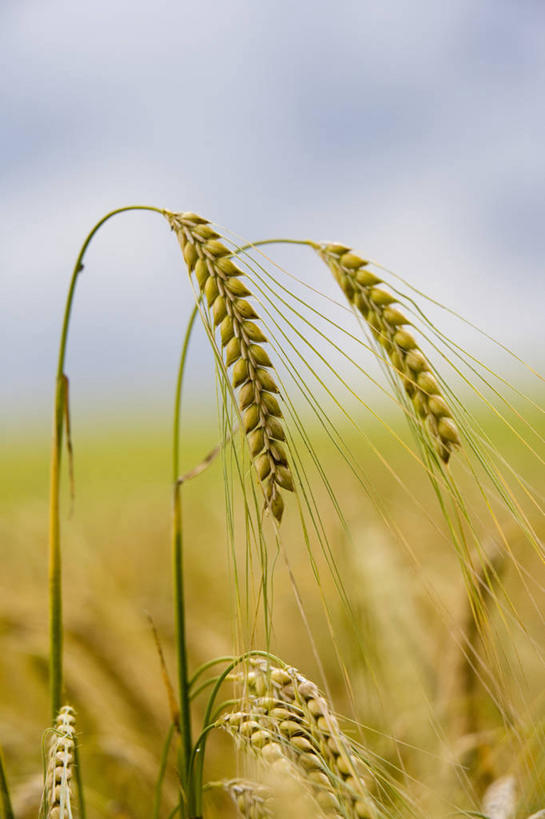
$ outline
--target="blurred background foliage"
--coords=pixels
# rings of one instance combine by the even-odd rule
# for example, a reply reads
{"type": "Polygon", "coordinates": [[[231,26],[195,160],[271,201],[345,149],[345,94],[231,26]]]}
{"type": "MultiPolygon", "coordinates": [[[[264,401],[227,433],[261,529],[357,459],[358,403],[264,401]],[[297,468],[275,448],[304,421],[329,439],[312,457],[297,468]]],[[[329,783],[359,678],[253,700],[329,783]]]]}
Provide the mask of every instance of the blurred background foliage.
{"type": "MultiPolygon", "coordinates": [[[[504,697],[518,726],[506,744],[506,714],[496,707],[485,673],[474,691],[478,725],[468,726],[468,694],[463,681],[469,609],[458,560],[445,535],[445,526],[431,489],[414,458],[376,422],[365,427],[389,467],[374,465],[361,439],[345,429],[345,438],[356,459],[367,463],[377,495],[390,515],[387,522],[315,425],[308,429],[343,508],[351,535],[341,525],[324,488],[315,487],[320,514],[353,610],[348,614],[319,553],[316,558],[321,580],[317,585],[299,529],[295,507],[288,505],[283,538],[337,710],[365,725],[361,737],[379,758],[407,770],[404,786],[425,810],[446,816],[455,804],[470,808],[479,793],[453,765],[473,746],[468,731],[483,731],[490,749],[482,779],[514,770],[526,777],[525,796],[528,808],[539,807],[543,670],[540,608],[529,598],[545,585],[545,570],[540,559],[504,516],[501,522],[522,573],[509,563],[504,572],[505,592],[525,626],[522,636],[492,608],[489,619],[502,653],[504,697]],[[345,660],[351,684],[347,690],[337,653],[345,660]],[[332,623],[325,622],[321,598],[327,599],[332,623]],[[391,466],[400,482],[391,480],[391,466]]],[[[66,480],[64,504],[64,547],[67,695],[78,711],[84,770],[92,816],[149,817],[159,755],[169,722],[168,703],[147,614],[152,616],[164,647],[170,672],[174,674],[172,596],[170,577],[170,507],[168,418],[77,423],[75,454],[76,494],[72,509],[66,480]]],[[[14,788],[18,817],[34,816],[40,787],[41,737],[47,718],[47,539],[48,442],[30,432],[2,452],[1,523],[2,563],[0,605],[0,731],[14,788]]],[[[236,609],[225,526],[222,467],[220,458],[206,472],[186,485],[185,508],[189,648],[192,666],[234,650],[236,609]]],[[[283,563],[278,560],[274,584],[272,651],[324,684],[283,563]]],[[[545,490],[543,475],[528,451],[488,418],[487,429],[503,446],[502,450],[541,495],[545,490]]],[[[187,415],[182,457],[187,467],[199,462],[215,441],[215,424],[196,434],[203,420],[187,415]]],[[[218,730],[209,745],[208,779],[240,774],[241,769],[228,741],[218,730]]],[[[176,782],[171,769],[166,783],[165,805],[174,805],[176,782]]],[[[226,816],[230,807],[212,793],[210,804],[226,816]]],[[[545,532],[541,514],[529,510],[541,537],[545,532]]],[[[390,418],[397,434],[409,440],[401,421],[390,418]]],[[[497,541],[494,531],[483,532],[483,543],[497,541]]],[[[481,498],[466,495],[467,504],[478,508],[481,498]]],[[[544,432],[541,412],[532,421],[544,432]]]]}

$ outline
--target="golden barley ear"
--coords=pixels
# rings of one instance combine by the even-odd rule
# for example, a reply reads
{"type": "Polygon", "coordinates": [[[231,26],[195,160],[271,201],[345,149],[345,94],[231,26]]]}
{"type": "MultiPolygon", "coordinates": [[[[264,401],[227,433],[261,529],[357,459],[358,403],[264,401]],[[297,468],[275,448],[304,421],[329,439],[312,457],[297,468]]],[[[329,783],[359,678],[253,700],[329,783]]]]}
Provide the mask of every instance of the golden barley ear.
{"type": "Polygon", "coordinates": [[[328,266],[349,301],[360,313],[369,327],[374,337],[387,354],[412,404],[417,418],[422,422],[441,460],[447,464],[454,449],[460,445],[459,433],[451,411],[432,372],[429,362],[419,347],[415,338],[406,328],[411,322],[396,306],[397,298],[380,287],[381,279],[367,268],[368,262],[355,254],[347,247],[338,244],[321,243],[314,246],[319,255],[328,266]]]}
{"type": "Polygon", "coordinates": [[[43,797],[44,815],[46,819],[69,819],[73,816],[71,784],[74,768],[75,742],[75,718],[74,709],[69,705],[61,707],[49,740],[49,746],[47,759],[46,778],[43,797]]]}
{"type": "Polygon", "coordinates": [[[327,772],[327,765],[311,741],[309,728],[302,719],[294,720],[294,715],[279,707],[273,706],[272,701],[267,708],[260,701],[250,701],[246,708],[226,714],[221,720],[220,724],[235,740],[239,746],[252,753],[272,774],[280,779],[289,779],[299,788],[301,793],[306,791],[312,795],[320,809],[320,815],[337,817],[342,814],[342,807],[331,774],[327,772]]]}
{"type": "Polygon", "coordinates": [[[357,819],[375,819],[378,813],[366,779],[368,772],[354,753],[350,742],[343,732],[325,697],[321,695],[316,685],[292,667],[281,667],[261,658],[250,658],[245,669],[239,677],[244,683],[248,696],[246,710],[226,715],[224,725],[234,736],[243,741],[275,768],[286,766],[286,772],[299,777],[302,784],[311,790],[323,813],[328,816],[348,815],[357,819]]]}
{"type": "Polygon", "coordinates": [[[220,240],[220,236],[205,219],[193,213],[166,213],[167,218],[180,243],[189,272],[194,273],[198,287],[208,306],[213,326],[219,328],[224,361],[227,369],[232,367],[231,378],[233,388],[237,393],[242,422],[255,470],[264,490],[268,507],[277,521],[281,521],[284,509],[282,490],[294,491],[294,482],[284,446],[285,436],[281,409],[276,395],[279,391],[272,374],[273,366],[263,345],[267,340],[259,325],[253,321],[260,318],[248,299],[252,294],[241,280],[243,272],[233,261],[231,252],[220,240]]]}

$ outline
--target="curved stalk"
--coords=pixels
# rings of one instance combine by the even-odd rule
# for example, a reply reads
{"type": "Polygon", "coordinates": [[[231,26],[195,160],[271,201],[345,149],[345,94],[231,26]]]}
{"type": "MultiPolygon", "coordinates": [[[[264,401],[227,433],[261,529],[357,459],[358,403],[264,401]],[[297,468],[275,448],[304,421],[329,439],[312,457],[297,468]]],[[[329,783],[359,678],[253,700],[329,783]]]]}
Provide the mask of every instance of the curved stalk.
{"type": "Polygon", "coordinates": [[[207,670],[217,664],[224,663],[228,663],[232,662],[238,658],[231,655],[226,656],[218,657],[204,663],[196,669],[190,681],[190,687],[193,687],[199,677],[207,670]]]}
{"type": "Polygon", "coordinates": [[[209,687],[213,685],[218,679],[219,675],[212,677],[208,678],[195,688],[192,688],[190,697],[192,701],[201,693],[209,687]]]}
{"type": "Polygon", "coordinates": [[[62,587],[60,533],[60,511],[59,507],[61,471],[61,460],[67,396],[67,378],[64,371],[68,333],[77,279],[83,268],[83,260],[88,247],[94,236],[106,221],[120,213],[135,210],[151,211],[163,215],[163,210],[150,206],[133,205],[119,208],[107,214],[92,229],[85,240],[78,255],[73,271],[66,303],[60,340],[56,378],[53,441],[51,463],[49,529],[49,598],[50,620],[49,630],[50,650],[50,693],[51,719],[53,724],[62,703],[63,671],[62,647],[63,643],[62,610],[62,587]]]}
{"type": "Polygon", "coordinates": [[[317,247],[317,243],[310,240],[304,240],[281,238],[270,238],[248,243],[236,248],[234,255],[256,247],[257,247],[275,244],[286,244],[303,246],[307,246],[315,249],[317,247]]]}

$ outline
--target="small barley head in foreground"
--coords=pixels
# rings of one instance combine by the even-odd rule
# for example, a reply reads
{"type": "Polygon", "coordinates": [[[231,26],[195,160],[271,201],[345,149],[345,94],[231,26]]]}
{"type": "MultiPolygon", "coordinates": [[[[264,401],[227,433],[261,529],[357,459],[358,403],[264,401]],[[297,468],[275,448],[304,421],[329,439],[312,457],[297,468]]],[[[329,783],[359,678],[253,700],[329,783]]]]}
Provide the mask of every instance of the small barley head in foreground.
{"type": "Polygon", "coordinates": [[[224,788],[229,794],[237,807],[239,814],[246,819],[272,819],[274,814],[271,806],[272,798],[270,789],[263,785],[245,780],[235,779],[222,782],[224,788]]]}
{"type": "Polygon", "coordinates": [[[459,434],[448,405],[425,357],[413,336],[406,328],[411,322],[395,305],[395,297],[379,286],[381,279],[367,269],[368,262],[353,253],[349,248],[338,244],[322,243],[314,246],[318,253],[332,271],[338,283],[351,303],[362,315],[378,343],[384,348],[410,399],[418,416],[424,423],[436,451],[444,463],[448,463],[451,453],[460,443],[459,434]]]}
{"type": "Polygon", "coordinates": [[[44,793],[45,815],[46,819],[72,819],[71,790],[71,783],[73,771],[75,739],[75,721],[74,710],[69,706],[63,706],[60,710],[51,734],[48,755],[45,788],[44,793]]]}
{"type": "Polygon", "coordinates": [[[249,703],[248,709],[228,713],[222,719],[220,724],[242,747],[251,752],[279,779],[292,781],[300,788],[301,792],[308,791],[313,795],[320,810],[317,815],[338,818],[341,814],[341,806],[325,762],[310,740],[310,732],[304,723],[290,720],[290,714],[281,709],[271,707],[267,710],[260,702],[249,703]]]}
{"type": "Polygon", "coordinates": [[[357,759],[347,738],[343,733],[325,698],[320,693],[317,686],[293,668],[281,668],[261,659],[249,660],[247,669],[242,676],[247,687],[249,727],[242,730],[250,730],[254,745],[266,740],[266,744],[272,742],[274,733],[280,738],[279,747],[285,753],[287,749],[298,766],[303,769],[317,793],[317,800],[326,815],[342,813],[358,819],[371,819],[376,816],[376,810],[367,785],[361,760],[357,759]]]}
{"type": "Polygon", "coordinates": [[[516,812],[516,784],[513,776],[507,776],[496,780],[489,786],[484,795],[482,803],[482,812],[490,819],[514,819],[516,812]]]}
{"type": "Polygon", "coordinates": [[[226,367],[232,367],[232,385],[237,390],[242,422],[257,475],[264,487],[268,506],[279,523],[285,508],[281,490],[293,491],[293,480],[283,443],[285,437],[281,410],[276,396],[278,388],[271,374],[272,364],[263,344],[267,339],[254,319],[259,318],[254,308],[246,298],[252,295],[240,279],[243,273],[232,260],[230,250],[221,242],[218,234],[205,219],[192,213],[165,213],[179,240],[189,272],[194,271],[200,292],[204,295],[211,313],[214,326],[219,326],[226,367]]]}

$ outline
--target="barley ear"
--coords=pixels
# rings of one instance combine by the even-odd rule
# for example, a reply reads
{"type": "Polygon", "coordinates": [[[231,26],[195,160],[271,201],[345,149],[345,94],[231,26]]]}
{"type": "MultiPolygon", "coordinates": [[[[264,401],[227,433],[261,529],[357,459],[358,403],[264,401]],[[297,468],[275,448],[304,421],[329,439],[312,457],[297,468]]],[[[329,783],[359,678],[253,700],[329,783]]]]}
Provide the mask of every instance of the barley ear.
{"type": "Polygon", "coordinates": [[[60,710],[50,735],[43,803],[45,807],[45,819],[72,819],[72,804],[71,783],[74,770],[75,740],[75,722],[74,709],[69,706],[63,706],[60,710]]]}
{"type": "Polygon", "coordinates": [[[345,799],[348,803],[353,814],[358,819],[373,819],[376,815],[376,809],[370,794],[369,784],[366,780],[367,770],[363,770],[361,762],[354,754],[348,738],[344,735],[334,714],[326,698],[322,696],[316,684],[303,676],[296,668],[290,667],[281,668],[273,667],[266,672],[264,661],[256,659],[253,663],[257,675],[267,673],[269,677],[269,684],[277,697],[282,701],[290,704],[304,714],[311,728],[311,732],[330,768],[346,788],[345,799]]]}
{"type": "Polygon", "coordinates": [[[293,714],[285,709],[272,707],[274,701],[270,701],[267,707],[257,700],[248,702],[248,709],[225,714],[220,724],[239,744],[254,755],[263,765],[280,778],[288,777],[297,785],[302,793],[307,792],[312,795],[322,811],[318,814],[338,819],[343,811],[334,784],[327,772],[327,764],[310,739],[310,732],[303,720],[296,721],[293,714]]]}
{"type": "Polygon", "coordinates": [[[321,243],[314,246],[319,255],[328,266],[349,301],[363,317],[376,340],[385,351],[413,406],[416,418],[423,426],[441,460],[447,464],[454,449],[460,445],[460,437],[450,409],[432,372],[430,364],[407,327],[411,322],[395,305],[397,299],[387,291],[380,287],[381,279],[367,269],[368,262],[340,244],[321,243]]]}
{"type": "MultiPolygon", "coordinates": [[[[260,744],[265,738],[262,730],[272,725],[281,740],[280,749],[297,749],[296,763],[308,773],[320,804],[326,814],[346,811],[355,819],[374,819],[378,814],[366,780],[368,772],[353,751],[350,741],[343,733],[325,697],[321,695],[317,686],[292,667],[282,667],[260,658],[251,658],[242,676],[249,694],[250,715],[247,721],[252,744],[260,744]],[[259,732],[254,737],[254,728],[257,723],[259,732]]],[[[271,743],[270,737],[264,744],[271,743]]]]}
{"type": "Polygon", "coordinates": [[[250,452],[258,478],[264,490],[267,506],[277,521],[281,521],[284,509],[283,492],[294,490],[292,475],[283,450],[277,442],[286,440],[281,410],[275,395],[279,391],[272,374],[272,364],[263,345],[267,340],[259,325],[252,320],[260,318],[246,298],[252,294],[240,280],[243,273],[230,258],[231,252],[220,240],[220,236],[205,219],[192,213],[166,213],[167,218],[179,241],[189,272],[194,272],[199,290],[204,296],[211,314],[212,326],[219,328],[224,359],[227,368],[232,366],[232,386],[237,393],[243,428],[247,436],[250,452]]]}

